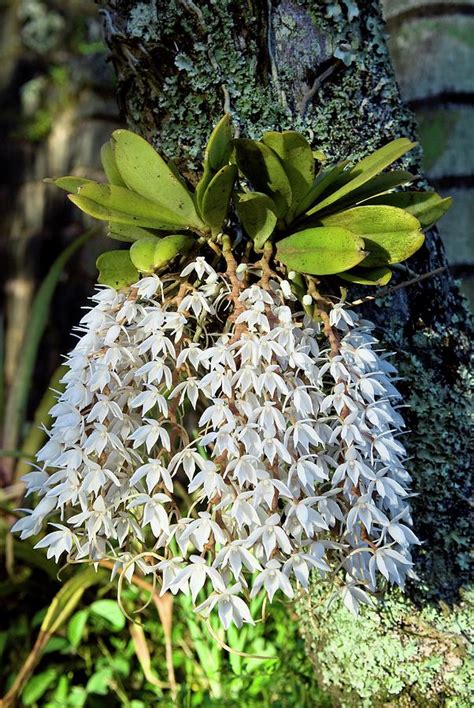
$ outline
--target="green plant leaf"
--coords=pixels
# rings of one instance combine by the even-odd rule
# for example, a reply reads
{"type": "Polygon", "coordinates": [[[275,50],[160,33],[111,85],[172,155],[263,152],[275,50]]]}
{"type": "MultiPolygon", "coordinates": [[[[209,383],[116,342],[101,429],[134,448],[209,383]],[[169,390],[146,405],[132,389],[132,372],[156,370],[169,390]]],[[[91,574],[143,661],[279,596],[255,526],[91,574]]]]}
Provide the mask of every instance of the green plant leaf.
{"type": "Polygon", "coordinates": [[[58,178],[45,178],[43,181],[46,183],[50,183],[69,193],[76,194],[78,189],[83,186],[87,184],[95,184],[94,181],[88,179],[72,176],[66,176],[58,178]]]}
{"type": "Polygon", "coordinates": [[[396,187],[407,184],[415,178],[412,174],[403,170],[394,170],[374,177],[365,184],[351,193],[346,197],[324,209],[321,213],[325,214],[332,213],[346,209],[357,204],[363,204],[367,200],[379,195],[383,195],[390,190],[396,187]]]}
{"type": "Polygon", "coordinates": [[[57,677],[57,668],[50,667],[44,671],[31,677],[25,686],[22,693],[22,705],[27,706],[32,705],[38,701],[54,683],[57,677]]]}
{"type": "Polygon", "coordinates": [[[203,196],[201,212],[205,223],[209,225],[213,232],[219,232],[223,224],[228,212],[229,204],[238,170],[236,165],[224,165],[215,175],[209,183],[203,196]]]}
{"type": "Polygon", "coordinates": [[[231,118],[230,114],[225,114],[214,128],[209,139],[205,152],[205,160],[208,164],[211,171],[215,173],[228,162],[232,149],[232,137],[231,118]]]}
{"type": "Polygon", "coordinates": [[[272,234],[275,228],[277,222],[276,209],[275,205],[271,198],[260,192],[251,192],[239,195],[236,207],[240,220],[245,230],[254,242],[255,248],[260,249],[272,234]]]}
{"type": "Polygon", "coordinates": [[[159,238],[154,236],[148,237],[135,242],[130,249],[130,259],[139,272],[149,274],[162,267],[178,255],[186,253],[196,242],[191,236],[179,235],[169,235],[163,238],[159,238]]]}
{"type": "Polygon", "coordinates": [[[339,273],[337,276],[346,281],[357,284],[375,286],[380,286],[388,284],[392,276],[392,271],[387,267],[373,268],[373,269],[357,267],[343,273],[339,273]]]}
{"type": "Polygon", "coordinates": [[[131,260],[129,252],[125,250],[106,251],[96,259],[96,265],[99,272],[98,282],[103,285],[107,285],[116,289],[129,286],[138,281],[139,277],[139,272],[133,264],[131,260]]]}
{"type": "Polygon", "coordinates": [[[83,637],[89,613],[89,609],[82,609],[77,612],[70,618],[67,629],[67,636],[70,643],[73,647],[78,647],[83,637]]]}
{"type": "Polygon", "coordinates": [[[89,606],[90,613],[105,620],[113,631],[121,631],[125,628],[126,620],[117,602],[110,599],[101,599],[94,602],[89,606]]]}
{"type": "Polygon", "coordinates": [[[100,154],[102,165],[108,181],[110,184],[118,186],[127,187],[121,176],[116,163],[113,147],[111,141],[109,140],[102,146],[100,154]]]}
{"type": "Polygon", "coordinates": [[[151,230],[145,229],[145,228],[129,224],[122,224],[111,222],[110,221],[107,236],[115,240],[132,243],[142,238],[157,235],[151,230]]]}
{"type": "Polygon", "coordinates": [[[192,196],[158,153],[148,142],[138,135],[130,131],[121,129],[115,131],[112,135],[115,159],[120,174],[128,187],[146,199],[175,214],[179,223],[199,228],[203,226],[196,212],[192,196]]]}
{"type": "Polygon", "coordinates": [[[311,147],[303,135],[295,131],[285,131],[281,132],[273,131],[263,132],[262,142],[269,147],[278,155],[282,162],[289,179],[291,187],[293,199],[293,204],[297,204],[306,195],[314,180],[315,174],[315,162],[311,147]]]}
{"type": "Polygon", "coordinates": [[[364,241],[347,229],[335,226],[311,228],[294,234],[278,242],[277,247],[277,258],[289,268],[298,272],[320,275],[336,274],[354,267],[365,258],[364,241]]]}
{"type": "Polygon", "coordinates": [[[86,685],[86,689],[89,694],[92,694],[106,696],[109,692],[109,685],[114,673],[110,667],[104,667],[95,672],[89,679],[86,685]]]}
{"type": "Polygon", "coordinates": [[[415,147],[417,143],[413,142],[406,138],[398,138],[390,142],[367,156],[361,160],[350,170],[349,175],[355,177],[369,172],[377,174],[415,147]]]}
{"type": "Polygon", "coordinates": [[[340,226],[347,229],[363,238],[368,255],[361,267],[368,268],[396,263],[406,259],[422,246],[424,237],[420,230],[420,223],[414,216],[399,208],[385,205],[370,205],[357,207],[321,218],[320,223],[325,226],[340,226]]]}
{"type": "Polygon", "coordinates": [[[322,216],[319,220],[319,224],[326,226],[343,226],[364,239],[371,238],[377,234],[398,234],[402,240],[406,233],[419,230],[420,224],[416,217],[399,208],[386,205],[362,205],[330,215],[322,216]]]}
{"type": "Polygon", "coordinates": [[[324,169],[318,174],[313,184],[300,203],[297,207],[295,211],[296,216],[300,215],[312,206],[320,195],[324,193],[339,177],[349,162],[345,160],[332,167],[324,169]]]}
{"type": "Polygon", "coordinates": [[[143,227],[149,227],[159,229],[182,228],[178,225],[171,225],[153,221],[150,219],[146,219],[121,212],[109,209],[100,205],[91,199],[87,199],[78,195],[69,194],[68,197],[73,203],[85,213],[99,220],[122,224],[133,225],[143,227]]]}
{"type": "Polygon", "coordinates": [[[323,225],[338,225],[350,230],[363,238],[368,255],[361,267],[368,268],[401,262],[410,256],[423,245],[424,237],[420,230],[419,221],[412,215],[396,207],[384,205],[371,205],[358,207],[320,219],[323,225]]]}
{"type": "Polygon", "coordinates": [[[403,209],[414,216],[418,219],[423,229],[427,229],[439,220],[447,211],[451,206],[453,201],[452,197],[443,198],[435,192],[427,191],[406,191],[402,192],[397,192],[374,198],[364,204],[386,204],[403,209]]]}
{"type": "Polygon", "coordinates": [[[77,605],[86,589],[91,586],[104,580],[104,573],[98,572],[91,568],[81,572],[77,573],[63,585],[53,599],[49,607],[41,626],[41,631],[47,636],[53,634],[63,625],[77,605]]]}
{"type": "Polygon", "coordinates": [[[138,240],[133,243],[129,251],[131,262],[140,273],[150,274],[154,272],[155,268],[155,250],[161,239],[155,236],[150,236],[138,240]]]}
{"type": "Polygon", "coordinates": [[[310,209],[306,214],[311,215],[340,200],[361,187],[408,151],[412,149],[416,144],[404,138],[400,138],[389,143],[364,159],[354,166],[355,167],[342,177],[344,184],[310,209]]]}
{"type": "Polygon", "coordinates": [[[283,218],[287,212],[292,202],[292,192],[288,177],[278,156],[273,150],[263,143],[247,139],[239,139],[234,141],[237,164],[241,172],[250,182],[257,191],[262,192],[271,197],[275,204],[278,218],[283,218]]]}
{"type": "MultiPolygon", "coordinates": [[[[182,228],[186,225],[177,214],[157,204],[126,188],[113,185],[91,183],[79,188],[78,196],[93,201],[100,206],[113,212],[122,213],[131,217],[135,217],[141,223],[135,225],[148,226],[154,228],[182,228]]],[[[70,195],[69,199],[74,199],[77,204],[77,198],[70,195]]]]}

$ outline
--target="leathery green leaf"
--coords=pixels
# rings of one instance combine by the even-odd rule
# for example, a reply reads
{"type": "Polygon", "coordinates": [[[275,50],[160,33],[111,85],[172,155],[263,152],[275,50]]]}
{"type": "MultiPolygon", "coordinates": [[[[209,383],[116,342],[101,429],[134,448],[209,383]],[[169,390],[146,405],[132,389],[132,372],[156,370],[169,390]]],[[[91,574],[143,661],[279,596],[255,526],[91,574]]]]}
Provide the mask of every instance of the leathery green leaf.
{"type": "Polygon", "coordinates": [[[274,202],[265,194],[258,192],[249,192],[251,193],[240,194],[236,206],[239,217],[245,230],[254,242],[255,248],[260,249],[272,234],[275,228],[277,222],[276,209],[274,202]]]}
{"type": "Polygon", "coordinates": [[[381,172],[404,154],[413,148],[416,144],[404,138],[400,138],[391,142],[382,148],[365,158],[357,164],[342,178],[345,183],[324,199],[309,210],[306,214],[311,215],[340,200],[359,188],[381,172]]]}
{"type": "Polygon", "coordinates": [[[296,217],[301,214],[312,206],[320,195],[324,193],[339,177],[348,163],[347,161],[343,161],[332,167],[324,169],[317,175],[315,181],[296,208],[295,213],[296,217]]]}
{"type": "Polygon", "coordinates": [[[131,243],[140,239],[151,236],[156,236],[156,234],[151,231],[141,227],[129,224],[122,224],[110,222],[107,234],[109,237],[119,241],[131,243]]]}
{"type": "Polygon", "coordinates": [[[381,196],[390,190],[396,187],[407,184],[414,179],[414,176],[408,172],[403,170],[394,170],[374,177],[362,186],[350,193],[346,197],[327,207],[322,212],[323,214],[332,213],[346,209],[357,204],[365,204],[366,201],[376,196],[381,196]]]}
{"type": "Polygon", "coordinates": [[[369,253],[362,266],[369,268],[396,263],[408,259],[423,243],[424,237],[420,230],[420,223],[414,216],[396,207],[384,205],[371,205],[357,207],[320,219],[322,225],[341,226],[350,230],[364,239],[366,249],[369,253]]]}
{"type": "Polygon", "coordinates": [[[424,238],[420,230],[420,223],[414,216],[399,208],[385,205],[370,205],[357,207],[332,215],[321,218],[320,223],[326,226],[340,226],[348,229],[363,238],[368,255],[361,267],[369,268],[396,263],[406,259],[414,253],[422,245],[424,238]]]}
{"type": "Polygon", "coordinates": [[[156,223],[149,219],[145,219],[135,216],[107,208],[90,199],[87,199],[78,195],[69,194],[68,198],[85,213],[97,219],[109,222],[115,224],[120,224],[133,225],[143,227],[149,227],[150,225],[155,228],[165,228],[163,224],[156,223]]]}
{"type": "Polygon", "coordinates": [[[104,171],[110,184],[125,187],[126,185],[120,174],[116,164],[115,157],[111,141],[107,141],[101,148],[101,160],[104,171]]]}
{"type": "Polygon", "coordinates": [[[90,183],[79,188],[79,197],[94,201],[99,205],[114,212],[127,214],[138,218],[141,223],[136,225],[158,228],[183,228],[184,226],[180,216],[165,208],[126,188],[113,185],[90,183]]]}
{"type": "Polygon", "coordinates": [[[205,152],[205,160],[208,164],[212,172],[216,172],[228,162],[232,149],[232,137],[231,118],[229,114],[225,114],[214,128],[209,139],[205,152]]]}
{"type": "Polygon", "coordinates": [[[452,197],[448,197],[444,198],[435,192],[427,191],[403,191],[373,198],[366,204],[386,204],[403,209],[417,218],[424,229],[428,228],[438,221],[447,211],[451,206],[453,201],[452,197]]]}
{"type": "Polygon", "coordinates": [[[216,233],[220,230],[227,215],[229,204],[238,170],[236,165],[226,165],[217,172],[208,185],[204,194],[202,201],[202,216],[206,224],[216,233]]]}
{"type": "Polygon", "coordinates": [[[275,204],[278,218],[284,218],[292,202],[292,192],[289,180],[279,157],[273,150],[263,143],[247,139],[235,140],[237,164],[240,170],[258,192],[262,192],[271,197],[275,204]]]}
{"type": "Polygon", "coordinates": [[[371,238],[377,234],[391,234],[398,235],[402,240],[407,233],[419,230],[420,224],[416,217],[399,208],[386,205],[362,205],[330,215],[324,216],[319,219],[320,224],[326,226],[343,226],[364,239],[371,238]]]}
{"type": "Polygon", "coordinates": [[[139,277],[139,272],[132,262],[128,250],[117,250],[115,251],[109,251],[102,254],[96,259],[96,265],[99,272],[98,283],[106,285],[118,289],[129,286],[138,281],[139,277]]]}
{"type": "Polygon", "coordinates": [[[143,197],[177,215],[179,223],[200,228],[202,224],[196,212],[193,200],[189,192],[154,148],[145,140],[131,131],[119,129],[112,134],[115,159],[120,174],[128,187],[143,197]]]}
{"type": "Polygon", "coordinates": [[[129,252],[131,261],[136,268],[141,273],[153,273],[155,268],[155,247],[159,244],[161,239],[155,236],[149,236],[135,241],[130,248],[129,252]]]}
{"type": "Polygon", "coordinates": [[[185,253],[194,245],[195,241],[192,237],[185,235],[178,234],[176,235],[170,235],[160,238],[154,236],[141,239],[133,244],[130,249],[130,259],[137,270],[143,273],[151,273],[160,268],[177,256],[185,253]]]}
{"type": "Polygon", "coordinates": [[[277,247],[277,258],[289,268],[298,272],[320,275],[327,275],[339,273],[348,270],[361,262],[366,256],[363,239],[343,227],[329,226],[328,227],[310,228],[294,234],[278,242],[277,247]]]}
{"type": "Polygon", "coordinates": [[[392,274],[391,268],[386,267],[374,268],[372,269],[358,267],[337,275],[337,276],[346,281],[357,284],[375,286],[379,286],[386,285],[391,280],[392,274]]]}
{"type": "Polygon", "coordinates": [[[290,182],[293,198],[293,203],[298,203],[305,195],[313,183],[315,175],[315,162],[311,148],[304,136],[295,131],[285,131],[281,132],[273,131],[268,131],[263,134],[262,141],[269,147],[280,157],[290,182]]]}
{"type": "Polygon", "coordinates": [[[58,178],[47,178],[43,180],[45,183],[49,183],[53,184],[61,189],[65,191],[73,194],[77,193],[78,189],[83,186],[87,184],[95,184],[92,180],[87,179],[73,176],[65,176],[58,178]]]}

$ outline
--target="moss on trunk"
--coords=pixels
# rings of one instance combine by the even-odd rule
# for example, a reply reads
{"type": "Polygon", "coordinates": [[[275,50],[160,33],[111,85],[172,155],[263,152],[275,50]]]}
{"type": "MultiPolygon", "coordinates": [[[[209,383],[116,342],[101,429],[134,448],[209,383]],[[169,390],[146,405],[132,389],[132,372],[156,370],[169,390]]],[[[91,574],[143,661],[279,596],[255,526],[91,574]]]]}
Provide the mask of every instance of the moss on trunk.
{"type": "MultiPolygon", "coordinates": [[[[119,102],[128,122],[187,170],[191,178],[209,131],[224,110],[230,110],[241,133],[257,137],[263,130],[293,127],[304,131],[314,144],[332,158],[359,157],[397,136],[415,137],[414,118],[401,101],[388,54],[379,2],[289,0],[237,3],[230,0],[115,2],[103,2],[106,35],[119,81],[119,102]]],[[[357,622],[336,604],[327,611],[328,589],[314,579],[312,593],[299,602],[302,629],[322,685],[331,691],[339,705],[382,705],[396,700],[397,705],[469,705],[465,629],[468,611],[468,594],[458,592],[467,579],[468,527],[464,505],[467,497],[468,451],[468,381],[469,333],[467,317],[455,283],[447,271],[366,308],[368,316],[380,324],[381,334],[396,353],[404,378],[403,388],[412,407],[406,415],[412,431],[406,440],[413,459],[411,464],[417,496],[413,501],[416,530],[425,541],[417,556],[417,569],[421,581],[412,584],[405,595],[388,593],[379,609],[364,611],[357,622]]],[[[420,274],[446,265],[443,246],[435,230],[410,265],[420,274]]],[[[405,161],[405,165],[418,171],[421,151],[414,151],[405,161]]]]}

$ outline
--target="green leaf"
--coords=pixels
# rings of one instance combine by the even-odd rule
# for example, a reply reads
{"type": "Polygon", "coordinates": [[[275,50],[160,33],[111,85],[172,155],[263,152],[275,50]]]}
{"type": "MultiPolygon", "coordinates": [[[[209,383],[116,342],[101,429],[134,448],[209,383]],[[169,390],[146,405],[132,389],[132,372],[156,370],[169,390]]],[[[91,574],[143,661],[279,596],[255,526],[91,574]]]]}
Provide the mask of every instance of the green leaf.
{"type": "Polygon", "coordinates": [[[453,201],[452,197],[443,198],[435,192],[427,191],[403,191],[373,198],[365,204],[388,204],[403,209],[414,216],[418,219],[423,229],[428,229],[444,215],[451,206],[453,201]]]}
{"type": "Polygon", "coordinates": [[[408,172],[403,170],[394,170],[374,177],[358,189],[351,193],[346,197],[324,209],[323,214],[332,213],[346,209],[357,204],[365,203],[365,201],[378,195],[382,195],[394,188],[408,183],[414,179],[414,176],[408,172]]]}
{"type": "Polygon", "coordinates": [[[340,227],[332,226],[330,227],[310,228],[294,234],[278,242],[277,247],[277,258],[290,269],[299,272],[320,275],[336,274],[349,269],[361,262],[365,258],[364,241],[347,229],[340,227]]]}
{"type": "Polygon", "coordinates": [[[357,284],[365,285],[378,286],[386,285],[391,279],[392,275],[392,271],[387,267],[374,268],[372,269],[358,267],[337,275],[343,280],[357,284]]]}
{"type": "Polygon", "coordinates": [[[327,217],[321,218],[320,223],[327,226],[341,226],[348,229],[363,238],[368,255],[361,267],[369,268],[396,263],[405,260],[421,247],[425,238],[419,229],[420,225],[416,217],[396,207],[383,205],[359,206],[327,217]]]}
{"type": "Polygon", "coordinates": [[[319,224],[326,226],[343,226],[364,239],[371,238],[377,234],[398,234],[402,239],[406,233],[419,230],[420,225],[418,220],[413,216],[402,209],[385,205],[362,205],[330,215],[324,216],[319,219],[319,224]]]}
{"type": "Polygon", "coordinates": [[[156,247],[160,242],[160,238],[153,236],[149,236],[135,241],[132,245],[129,252],[131,261],[137,270],[141,273],[149,274],[154,272],[155,266],[155,260],[154,256],[156,247]]]}
{"type": "Polygon", "coordinates": [[[186,253],[196,242],[191,236],[179,235],[169,235],[163,238],[159,238],[154,236],[144,238],[133,243],[129,251],[131,261],[140,273],[151,273],[167,264],[171,260],[177,256],[186,253]]]}
{"type": "MultiPolygon", "coordinates": [[[[158,228],[182,228],[186,225],[177,214],[157,204],[126,188],[113,185],[91,183],[79,188],[78,196],[93,201],[97,204],[113,212],[122,213],[135,218],[141,223],[136,225],[158,228]]],[[[70,195],[69,199],[75,199],[77,204],[77,198],[70,195]]]]}
{"type": "Polygon", "coordinates": [[[102,599],[94,602],[90,605],[90,612],[97,617],[99,617],[107,622],[110,627],[113,631],[120,631],[125,628],[126,620],[117,602],[110,599],[102,599]]]}
{"type": "Polygon", "coordinates": [[[275,204],[278,218],[283,218],[287,212],[292,202],[292,193],[289,179],[277,154],[264,143],[246,139],[239,139],[235,141],[237,165],[242,173],[250,182],[257,191],[262,192],[271,197],[275,204]]]}
{"type": "Polygon", "coordinates": [[[112,669],[108,667],[104,667],[91,676],[86,685],[86,689],[89,694],[93,694],[105,696],[109,693],[109,685],[111,678],[112,680],[113,673],[112,669]]]}
{"type": "Polygon", "coordinates": [[[377,174],[415,147],[418,143],[412,142],[406,138],[398,138],[390,142],[367,156],[360,161],[350,170],[349,175],[356,176],[369,172],[377,174]]]}
{"type": "Polygon", "coordinates": [[[122,224],[111,222],[109,224],[109,229],[106,236],[119,241],[131,243],[145,237],[156,236],[156,235],[153,231],[140,227],[129,224],[122,224]]]}
{"type": "Polygon", "coordinates": [[[131,261],[129,252],[125,250],[106,251],[96,259],[96,265],[99,272],[98,282],[103,285],[107,285],[116,289],[129,286],[138,281],[139,277],[139,272],[131,261]]]}
{"type": "Polygon", "coordinates": [[[175,214],[179,223],[199,228],[203,226],[196,212],[192,196],[180,180],[176,177],[163,159],[145,139],[130,131],[121,129],[116,131],[112,134],[115,159],[120,174],[128,187],[146,199],[175,214]]]}
{"type": "Polygon", "coordinates": [[[100,155],[103,168],[109,183],[118,186],[127,187],[121,176],[116,163],[113,147],[110,140],[102,146],[100,155]]]}
{"type": "Polygon", "coordinates": [[[41,631],[47,634],[54,634],[66,621],[80,600],[85,590],[89,587],[104,580],[104,574],[91,568],[77,573],[62,586],[51,602],[46,615],[41,626],[41,631]]]}
{"type": "Polygon", "coordinates": [[[262,142],[269,147],[280,157],[290,182],[293,198],[293,203],[296,204],[306,195],[314,180],[315,174],[315,162],[311,147],[303,135],[295,131],[285,131],[281,132],[273,131],[263,133],[262,142]]]}
{"type": "Polygon", "coordinates": [[[210,182],[203,196],[201,213],[205,223],[209,225],[214,232],[219,232],[224,222],[228,212],[229,204],[238,170],[236,165],[224,165],[217,173],[210,182]]]}
{"type": "Polygon", "coordinates": [[[335,191],[310,209],[306,214],[311,215],[340,200],[361,187],[408,151],[412,149],[416,144],[404,138],[400,138],[391,142],[387,145],[360,161],[357,165],[344,176],[345,183],[335,191]]]}
{"type": "Polygon", "coordinates": [[[57,669],[51,667],[42,672],[31,677],[25,686],[22,693],[22,705],[27,706],[32,705],[38,701],[54,683],[57,677],[57,669]]]}
{"type": "Polygon", "coordinates": [[[66,176],[58,178],[47,178],[43,180],[46,183],[50,183],[69,193],[76,194],[78,189],[83,186],[87,184],[95,184],[92,180],[87,179],[73,176],[66,176]]]}
{"type": "Polygon", "coordinates": [[[64,637],[55,636],[50,639],[44,647],[42,651],[43,655],[50,653],[58,652],[68,650],[70,646],[68,640],[64,637]]]}
{"type": "Polygon", "coordinates": [[[332,167],[322,170],[317,176],[313,184],[295,211],[295,215],[297,216],[301,214],[312,206],[320,195],[324,193],[339,177],[344,170],[348,163],[348,161],[343,161],[332,167]]]}
{"type": "Polygon", "coordinates": [[[209,139],[205,152],[205,160],[208,164],[211,171],[215,173],[228,162],[232,149],[232,137],[231,118],[230,114],[225,114],[214,128],[209,139]]]}
{"type": "Polygon", "coordinates": [[[240,220],[245,230],[254,242],[255,248],[260,249],[272,234],[275,228],[277,222],[276,209],[274,202],[265,194],[258,192],[252,192],[239,195],[236,207],[240,220]]]}
{"type": "Polygon", "coordinates": [[[89,613],[88,609],[82,609],[74,614],[69,621],[67,631],[67,636],[70,643],[73,647],[78,647],[83,637],[89,613]]]}

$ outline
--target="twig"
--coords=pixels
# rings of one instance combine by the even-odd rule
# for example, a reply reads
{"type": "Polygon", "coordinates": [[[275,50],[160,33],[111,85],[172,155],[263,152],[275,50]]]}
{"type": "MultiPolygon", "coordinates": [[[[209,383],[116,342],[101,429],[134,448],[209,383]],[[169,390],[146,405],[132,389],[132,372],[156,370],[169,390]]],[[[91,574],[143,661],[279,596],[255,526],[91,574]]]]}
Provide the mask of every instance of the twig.
{"type": "Polygon", "coordinates": [[[447,266],[442,266],[432,271],[415,277],[409,280],[390,288],[386,288],[375,295],[370,295],[352,302],[349,306],[356,306],[385,296],[391,294],[396,291],[410,286],[447,270],[447,266]]]}
{"type": "Polygon", "coordinates": [[[299,109],[299,114],[300,118],[304,118],[307,108],[324,81],[331,76],[340,63],[339,59],[332,64],[323,72],[315,78],[311,87],[303,96],[300,102],[299,109]]]}

